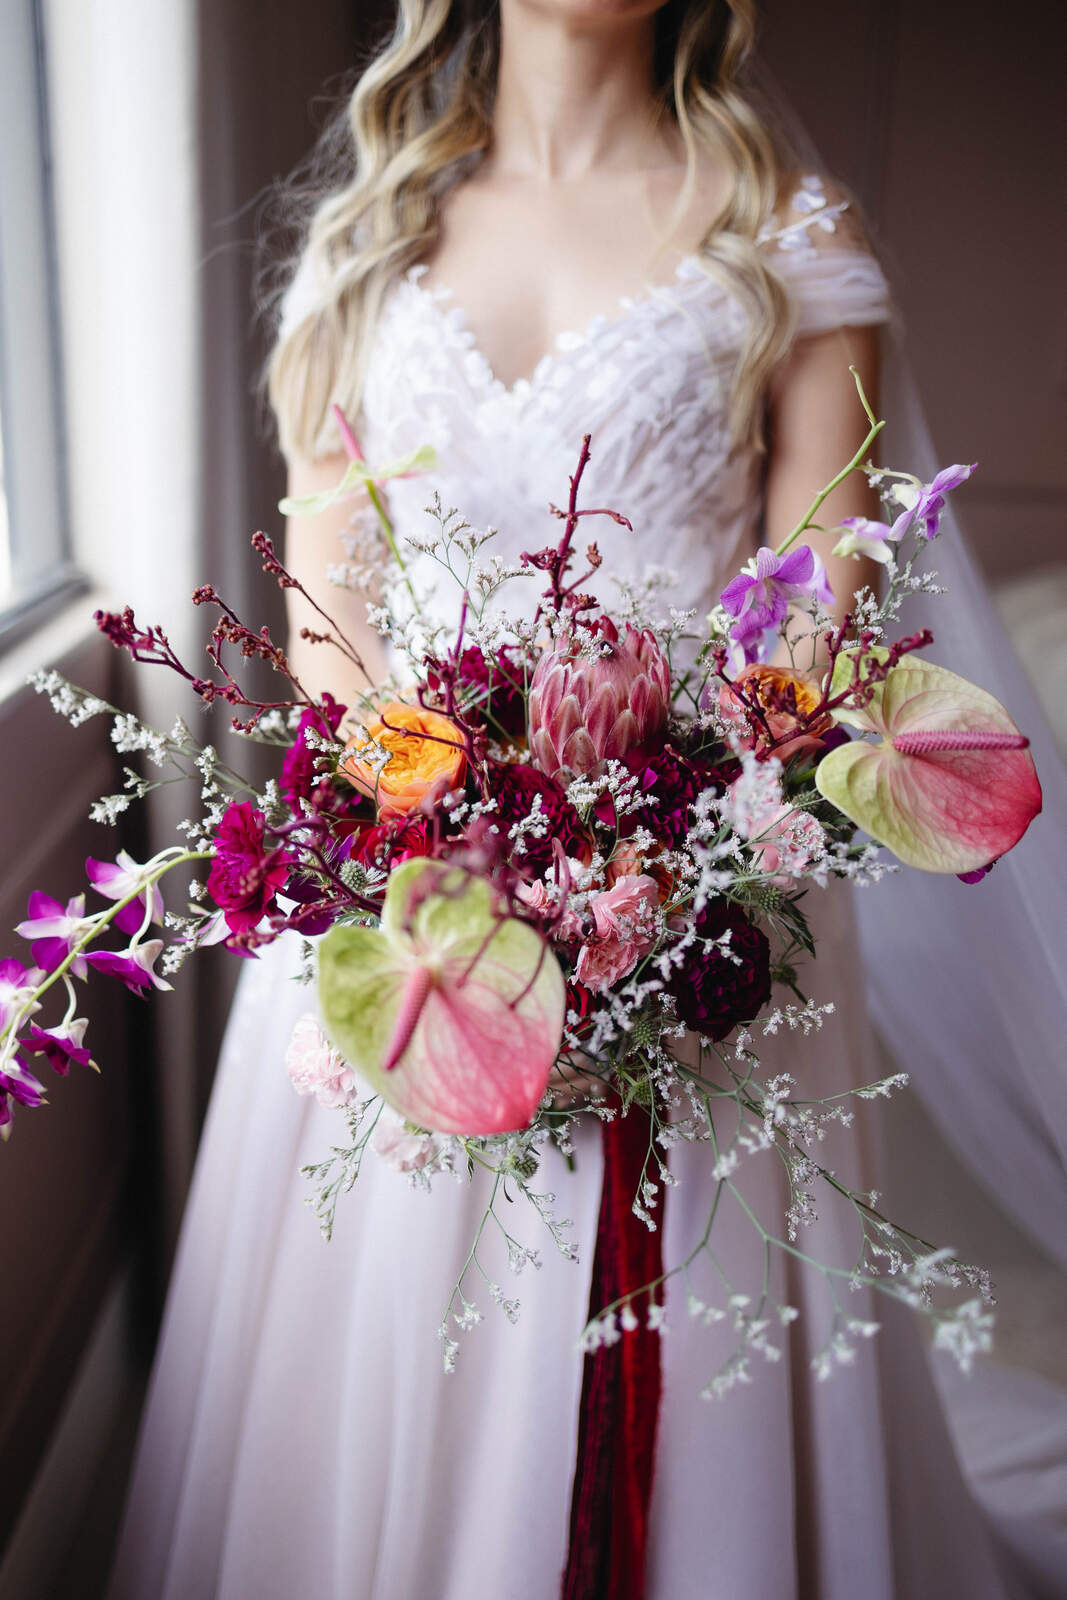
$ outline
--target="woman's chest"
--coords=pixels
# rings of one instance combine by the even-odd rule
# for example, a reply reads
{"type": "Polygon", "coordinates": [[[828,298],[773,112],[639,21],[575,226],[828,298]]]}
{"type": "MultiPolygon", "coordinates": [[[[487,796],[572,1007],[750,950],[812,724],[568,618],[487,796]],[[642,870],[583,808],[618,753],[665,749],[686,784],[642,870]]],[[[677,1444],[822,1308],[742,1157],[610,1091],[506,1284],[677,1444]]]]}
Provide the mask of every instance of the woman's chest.
{"type": "MultiPolygon", "coordinates": [[[[437,452],[436,466],[424,476],[391,481],[389,503],[399,534],[424,542],[434,531],[425,509],[435,491],[477,528],[498,529],[491,553],[509,564],[558,536],[550,505],[564,505],[584,435],[591,435],[591,456],[582,484],[582,505],[609,507],[628,518],[633,531],[599,516],[582,531],[596,541],[603,564],[592,587],[606,603],[615,598],[614,582],[638,582],[650,566],[670,569],[677,575],[666,598],[674,605],[706,607],[753,538],[759,515],[758,475],[753,454],[733,448],[728,422],[730,384],[744,325],[733,302],[693,263],[685,263],[669,287],[652,288],[595,317],[585,329],[560,337],[528,377],[508,385],[494,373],[462,311],[445,292],[424,288],[419,267],[391,286],[368,361],[363,407],[364,446],[370,460],[384,464],[428,443],[437,452]]],[[[433,588],[441,579],[429,554],[419,562],[433,588]]]]}

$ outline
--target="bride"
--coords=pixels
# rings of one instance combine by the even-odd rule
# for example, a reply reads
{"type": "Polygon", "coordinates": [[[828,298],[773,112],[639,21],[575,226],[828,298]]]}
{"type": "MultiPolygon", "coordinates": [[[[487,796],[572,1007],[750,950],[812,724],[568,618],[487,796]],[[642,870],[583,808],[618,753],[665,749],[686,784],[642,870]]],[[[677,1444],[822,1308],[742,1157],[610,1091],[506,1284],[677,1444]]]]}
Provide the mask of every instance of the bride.
{"type": "MultiPolygon", "coordinates": [[[[478,526],[495,525],[504,558],[544,541],[585,432],[593,436],[585,500],[625,510],[635,530],[597,529],[607,571],[637,579],[651,563],[674,571],[669,601],[705,610],[758,542],[775,544],[864,436],[850,364],[874,396],[888,289],[849,211],[831,184],[782,160],[740,86],[755,21],[747,0],[402,0],[395,37],[364,72],[348,111],[356,161],[345,183],[320,202],[283,310],[270,384],[294,497],[335,485],[346,465],[329,404],[340,403],[372,464],[432,443],[439,461],[430,476],[391,480],[387,499],[397,534],[425,536],[432,490],[478,526]]],[[[338,1134],[333,1114],[293,1094],[283,1066],[286,1042],[310,1001],[285,938],[245,969],[229,1027],[177,1263],[111,1592],[115,1600],[456,1600],[467,1595],[552,1600],[567,1562],[581,1354],[602,1170],[596,1136],[579,1139],[574,1172],[550,1153],[541,1176],[581,1247],[577,1265],[526,1224],[544,1268],[521,1284],[522,1313],[512,1327],[488,1294],[448,1377],[434,1336],[485,1202],[477,1182],[414,1189],[385,1159],[370,1158],[327,1247],[304,1206],[300,1165],[326,1157],[338,1134]]],[[[731,1348],[731,1329],[690,1314],[684,1290],[668,1287],[660,1415],[645,1576],[630,1573],[626,1593],[656,1600],[925,1600],[950,1595],[992,1600],[1015,1593],[960,1475],[914,1325],[898,1305],[857,1293],[844,1308],[854,1321],[881,1323],[823,1383],[813,1369],[838,1320],[823,1278],[782,1257],[775,1264],[777,1298],[798,1308],[779,1361],[710,1405],[696,1400],[731,1348]]],[[[823,1096],[873,1077],[848,891],[822,896],[815,998],[836,1000],[835,1023],[816,1039],[775,1041],[779,1060],[823,1096]]],[[[288,561],[308,590],[357,639],[372,679],[388,672],[382,640],[367,626],[364,596],[331,584],[353,506],[289,524],[288,561]]],[[[707,1153],[701,1145],[673,1151],[663,1253],[670,1261],[690,1250],[706,1215],[707,1153]]],[[[716,1257],[741,1290],[760,1267],[756,1235],[740,1209],[717,1218],[716,1257]]],[[[751,1210],[776,1226],[787,1202],[780,1174],[754,1157],[740,1183],[751,1210]]],[[[313,645],[294,642],[298,673],[349,703],[362,687],[313,645]]],[[[876,1187],[879,1159],[869,1124],[829,1156],[858,1188],[876,1187]]],[[[848,1260],[849,1219],[827,1207],[808,1248],[822,1260],[848,1260]]],[[[863,483],[851,477],[830,502],[829,521],[873,512],[863,483]]],[[[822,547],[833,590],[846,599],[867,574],[855,562],[838,562],[822,547]]],[[[594,1579],[568,1595],[608,1595],[594,1579]]]]}

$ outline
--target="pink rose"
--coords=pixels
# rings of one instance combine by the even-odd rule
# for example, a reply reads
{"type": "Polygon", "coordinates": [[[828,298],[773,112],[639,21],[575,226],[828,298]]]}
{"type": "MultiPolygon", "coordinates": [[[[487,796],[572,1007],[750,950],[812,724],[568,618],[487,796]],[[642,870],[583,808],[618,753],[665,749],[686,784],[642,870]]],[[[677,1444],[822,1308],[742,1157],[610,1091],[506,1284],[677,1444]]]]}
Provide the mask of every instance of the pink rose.
{"type": "Polygon", "coordinates": [[[306,1012],[296,1023],[286,1051],[285,1065],[293,1086],[298,1093],[314,1095],[320,1104],[332,1109],[346,1105],[356,1098],[356,1076],[338,1051],[331,1046],[315,1016],[306,1012]]]}
{"type": "Polygon", "coordinates": [[[431,1135],[409,1132],[399,1118],[384,1111],[380,1117],[371,1142],[375,1152],[390,1166],[400,1173],[408,1173],[420,1170],[432,1162],[437,1153],[435,1143],[431,1135]]]}
{"type": "Polygon", "coordinates": [[[589,908],[594,920],[596,933],[582,948],[575,967],[575,977],[592,991],[600,991],[609,987],[632,970],[639,960],[651,950],[656,940],[655,915],[659,899],[658,885],[652,876],[627,874],[619,877],[610,889],[592,897],[589,908]]]}
{"type": "Polygon", "coordinates": [[[753,833],[761,836],[753,848],[753,860],[757,869],[772,874],[771,880],[777,887],[786,888],[806,867],[825,853],[825,836],[821,824],[809,813],[783,805],[780,809],[757,820],[753,833]]]}

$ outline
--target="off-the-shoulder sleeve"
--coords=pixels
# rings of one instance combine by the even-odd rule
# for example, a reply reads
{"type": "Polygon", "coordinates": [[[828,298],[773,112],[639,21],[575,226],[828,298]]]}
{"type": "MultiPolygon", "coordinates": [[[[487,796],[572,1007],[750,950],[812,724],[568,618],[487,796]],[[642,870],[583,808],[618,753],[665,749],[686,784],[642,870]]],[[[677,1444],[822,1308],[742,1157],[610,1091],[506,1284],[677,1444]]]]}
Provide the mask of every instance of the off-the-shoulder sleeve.
{"type": "Polygon", "coordinates": [[[826,332],[838,327],[882,324],[890,319],[891,303],[887,281],[876,259],[865,250],[843,249],[816,249],[809,255],[791,251],[773,262],[774,269],[787,285],[796,306],[796,330],[798,337],[826,332]]]}
{"type": "Polygon", "coordinates": [[[797,179],[778,215],[770,221],[760,237],[768,264],[787,286],[795,305],[797,335],[801,337],[830,331],[836,327],[876,325],[889,320],[892,308],[888,283],[844,196],[817,175],[797,179]]]}

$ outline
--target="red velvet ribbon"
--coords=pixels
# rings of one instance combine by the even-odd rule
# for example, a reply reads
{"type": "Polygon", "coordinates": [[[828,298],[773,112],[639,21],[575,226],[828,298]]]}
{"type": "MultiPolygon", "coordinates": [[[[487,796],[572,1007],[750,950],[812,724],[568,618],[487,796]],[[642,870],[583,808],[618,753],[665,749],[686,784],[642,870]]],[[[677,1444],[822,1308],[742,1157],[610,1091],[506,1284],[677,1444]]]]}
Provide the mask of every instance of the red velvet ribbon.
{"type": "MultiPolygon", "coordinates": [[[[575,1469],[572,1490],[569,1547],[560,1600],[643,1600],[648,1522],[661,1382],[660,1335],[647,1328],[648,1297],[633,1306],[640,1326],[585,1356],[575,1469]]],[[[626,1116],[602,1124],[603,1180],[590,1295],[590,1317],[618,1298],[657,1278],[662,1270],[663,1189],[661,1184],[650,1213],[658,1226],[653,1232],[631,1212],[649,1147],[649,1120],[639,1107],[632,1107],[626,1116]]]]}

